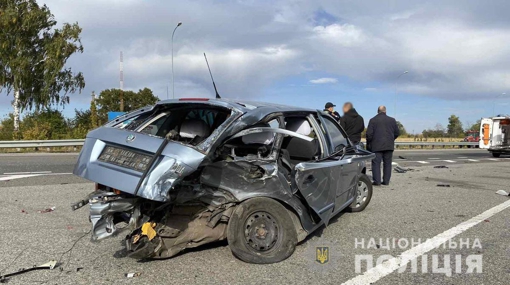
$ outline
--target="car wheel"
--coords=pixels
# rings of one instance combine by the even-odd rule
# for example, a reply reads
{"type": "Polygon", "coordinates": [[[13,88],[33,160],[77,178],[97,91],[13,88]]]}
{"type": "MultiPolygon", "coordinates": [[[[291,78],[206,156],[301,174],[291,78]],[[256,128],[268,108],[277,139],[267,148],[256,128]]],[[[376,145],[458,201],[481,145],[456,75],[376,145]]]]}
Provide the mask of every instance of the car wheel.
{"type": "Polygon", "coordinates": [[[227,231],[227,237],[230,249],[236,257],[246,262],[260,264],[266,264],[280,262],[291,256],[295,249],[297,242],[297,232],[289,212],[285,207],[278,202],[270,198],[257,197],[248,200],[240,204],[236,209],[229,221],[227,231]]]}
{"type": "Polygon", "coordinates": [[[501,155],[501,153],[492,153],[492,156],[496,158],[499,158],[501,155]]]}
{"type": "Polygon", "coordinates": [[[350,212],[360,212],[364,210],[370,202],[372,195],[373,191],[373,187],[370,179],[367,175],[363,174],[359,178],[355,201],[346,209],[350,212]]]}

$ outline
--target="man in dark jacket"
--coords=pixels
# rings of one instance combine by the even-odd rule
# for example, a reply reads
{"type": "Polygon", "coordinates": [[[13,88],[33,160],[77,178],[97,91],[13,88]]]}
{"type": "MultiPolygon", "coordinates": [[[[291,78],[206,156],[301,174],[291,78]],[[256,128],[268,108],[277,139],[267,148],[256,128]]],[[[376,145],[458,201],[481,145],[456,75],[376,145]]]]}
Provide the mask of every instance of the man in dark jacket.
{"type": "Polygon", "coordinates": [[[339,122],[341,118],[338,112],[334,111],[334,107],[336,107],[337,106],[330,102],[327,102],[325,105],[324,111],[329,113],[335,120],[339,122]]]}
{"type": "Polygon", "coordinates": [[[344,104],[343,109],[344,114],[340,120],[340,124],[347,134],[349,138],[353,144],[358,144],[361,140],[361,134],[364,129],[364,122],[363,117],[358,114],[352,103],[348,102],[344,104]]]}
{"type": "Polygon", "coordinates": [[[383,172],[384,172],[382,184],[385,185],[389,185],[392,169],[392,159],[394,148],[394,140],[400,135],[398,127],[395,119],[386,115],[386,107],[381,105],[378,109],[378,114],[370,120],[368,126],[366,134],[367,144],[367,149],[375,153],[376,157],[372,161],[373,185],[381,185],[381,171],[380,166],[382,160],[383,162],[383,172]]]}

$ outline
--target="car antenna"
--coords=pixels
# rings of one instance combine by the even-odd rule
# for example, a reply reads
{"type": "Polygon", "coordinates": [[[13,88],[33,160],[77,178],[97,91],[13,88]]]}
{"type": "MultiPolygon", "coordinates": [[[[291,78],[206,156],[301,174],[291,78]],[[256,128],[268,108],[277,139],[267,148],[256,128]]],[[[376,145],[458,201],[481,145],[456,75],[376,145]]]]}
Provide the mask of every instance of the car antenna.
{"type": "Polygon", "coordinates": [[[213,78],[212,72],[211,72],[209,64],[205,53],[204,52],[204,56],[208,69],[208,70],[210,74],[214,89],[216,93],[216,99],[221,99],[221,97],[218,92],[216,87],[215,82],[213,78]]]}

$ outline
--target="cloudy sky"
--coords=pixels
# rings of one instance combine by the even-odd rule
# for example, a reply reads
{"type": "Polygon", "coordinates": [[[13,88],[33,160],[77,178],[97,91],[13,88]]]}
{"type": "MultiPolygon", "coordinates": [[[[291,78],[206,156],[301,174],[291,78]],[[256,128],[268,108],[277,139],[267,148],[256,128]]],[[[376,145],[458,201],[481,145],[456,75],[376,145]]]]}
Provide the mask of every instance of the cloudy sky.
{"type": "MultiPolygon", "coordinates": [[[[274,1],[263,0],[213,1],[191,0],[185,1],[151,0],[39,0],[49,6],[59,23],[76,21],[83,28],[82,37],[85,52],[72,57],[67,64],[74,69],[84,71],[86,87],[82,94],[71,95],[71,105],[65,108],[65,115],[72,116],[74,108],[88,108],[91,91],[119,87],[119,52],[123,51],[125,88],[135,90],[149,86],[160,99],[172,98],[171,75],[171,33],[179,20],[184,23],[176,32],[174,42],[175,97],[209,97],[214,95],[203,56],[206,51],[220,94],[224,97],[274,102],[322,109],[328,100],[338,105],[350,100],[367,120],[374,115],[378,105],[387,105],[389,114],[401,121],[409,132],[419,132],[440,123],[446,126],[449,114],[459,115],[463,123],[472,123],[482,117],[492,115],[495,101],[495,113],[510,113],[510,4],[509,0],[405,1],[388,0],[274,1]],[[405,70],[410,72],[399,77],[405,70]]],[[[9,97],[1,96],[0,113],[10,112],[9,97]]]]}

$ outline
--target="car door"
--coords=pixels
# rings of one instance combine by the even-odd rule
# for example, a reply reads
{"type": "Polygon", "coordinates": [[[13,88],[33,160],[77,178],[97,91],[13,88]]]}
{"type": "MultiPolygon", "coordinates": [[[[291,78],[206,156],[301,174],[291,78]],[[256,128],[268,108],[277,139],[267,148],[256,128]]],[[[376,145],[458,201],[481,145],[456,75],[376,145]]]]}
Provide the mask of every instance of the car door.
{"type": "Polygon", "coordinates": [[[316,161],[302,162],[296,165],[295,170],[295,178],[296,186],[307,202],[310,207],[320,218],[327,226],[330,219],[337,209],[336,204],[336,198],[340,172],[341,166],[346,161],[331,159],[323,160],[321,159],[327,156],[331,153],[329,139],[326,135],[321,122],[316,120],[314,116],[309,116],[308,118],[317,136],[318,142],[322,151],[320,159],[316,161]]]}
{"type": "MultiPolygon", "coordinates": [[[[358,182],[359,162],[355,154],[346,154],[341,153],[329,159],[337,162],[332,162],[331,174],[333,178],[331,184],[332,189],[335,193],[335,211],[342,209],[349,204],[351,199],[354,195],[358,182]]],[[[329,147],[330,153],[340,150],[351,145],[345,133],[339,124],[330,116],[322,112],[319,112],[319,117],[326,139],[329,143],[329,147]]]]}

